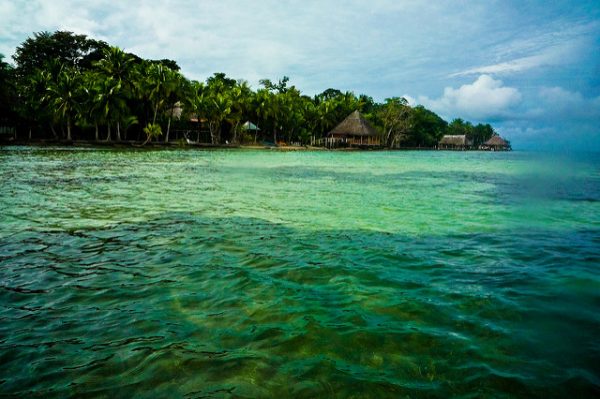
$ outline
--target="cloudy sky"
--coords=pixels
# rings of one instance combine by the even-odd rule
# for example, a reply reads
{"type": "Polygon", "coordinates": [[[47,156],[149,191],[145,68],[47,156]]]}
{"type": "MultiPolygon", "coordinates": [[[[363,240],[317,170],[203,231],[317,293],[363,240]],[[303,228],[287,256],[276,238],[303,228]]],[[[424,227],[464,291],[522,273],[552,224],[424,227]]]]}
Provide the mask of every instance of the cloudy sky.
{"type": "Polygon", "coordinates": [[[170,58],[178,61],[186,77],[202,80],[217,71],[248,80],[255,88],[260,78],[278,79],[286,74],[303,93],[312,95],[331,87],[370,95],[379,101],[391,96],[405,96],[412,104],[422,104],[449,120],[458,117],[476,122],[489,122],[517,148],[534,149],[600,150],[600,0],[499,1],[337,0],[252,0],[146,0],[25,0],[0,0],[0,51],[9,59],[19,44],[34,32],[68,30],[104,40],[146,58],[170,58]]]}

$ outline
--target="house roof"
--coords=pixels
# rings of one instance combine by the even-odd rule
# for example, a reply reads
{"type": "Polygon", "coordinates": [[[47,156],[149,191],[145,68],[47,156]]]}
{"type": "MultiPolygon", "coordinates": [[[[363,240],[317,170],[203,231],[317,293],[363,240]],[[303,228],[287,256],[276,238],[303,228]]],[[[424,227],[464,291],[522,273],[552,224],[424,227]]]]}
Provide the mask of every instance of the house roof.
{"type": "Polygon", "coordinates": [[[356,110],[348,116],[332,130],[329,132],[329,136],[376,136],[377,134],[374,128],[370,125],[368,121],[362,117],[358,110],[356,110]]]}
{"type": "Polygon", "coordinates": [[[490,139],[486,141],[483,145],[490,146],[508,146],[508,142],[499,136],[497,135],[495,135],[490,138],[490,139]]]}
{"type": "Polygon", "coordinates": [[[242,126],[243,129],[246,130],[260,130],[255,124],[249,121],[246,121],[242,126]]]}
{"type": "Polygon", "coordinates": [[[460,146],[471,145],[471,141],[465,136],[467,135],[444,135],[438,144],[443,145],[451,145],[460,146]]]}

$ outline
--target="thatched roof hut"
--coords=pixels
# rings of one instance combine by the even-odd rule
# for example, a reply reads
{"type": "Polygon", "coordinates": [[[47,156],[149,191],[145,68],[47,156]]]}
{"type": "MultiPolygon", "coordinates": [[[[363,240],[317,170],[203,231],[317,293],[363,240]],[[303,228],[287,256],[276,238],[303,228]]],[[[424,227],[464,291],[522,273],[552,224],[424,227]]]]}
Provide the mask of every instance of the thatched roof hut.
{"type": "Polygon", "coordinates": [[[489,140],[482,144],[485,145],[489,145],[505,147],[508,145],[508,142],[501,137],[497,135],[493,136],[489,139],[489,140]]]}
{"type": "Polygon", "coordinates": [[[242,126],[243,131],[244,130],[255,131],[261,130],[253,123],[249,121],[246,121],[242,126]]]}
{"type": "Polygon", "coordinates": [[[364,119],[358,110],[356,110],[348,116],[332,130],[328,134],[329,137],[372,137],[377,136],[377,132],[369,123],[366,119],[364,119]]]}
{"type": "Polygon", "coordinates": [[[493,135],[492,137],[480,146],[481,149],[496,150],[508,150],[511,148],[509,142],[498,135],[493,135]]]}
{"type": "Polygon", "coordinates": [[[466,135],[444,135],[438,144],[438,148],[449,149],[453,149],[455,148],[462,149],[470,147],[472,144],[471,140],[468,139],[466,135]]]}

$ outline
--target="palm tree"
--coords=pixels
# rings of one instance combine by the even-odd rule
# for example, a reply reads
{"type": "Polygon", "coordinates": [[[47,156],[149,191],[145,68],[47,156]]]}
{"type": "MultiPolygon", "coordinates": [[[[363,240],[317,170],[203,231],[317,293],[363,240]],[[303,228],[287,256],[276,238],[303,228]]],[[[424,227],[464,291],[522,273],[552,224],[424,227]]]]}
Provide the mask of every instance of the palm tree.
{"type": "Polygon", "coordinates": [[[103,50],[103,58],[95,64],[100,73],[101,73],[105,76],[111,77],[122,83],[123,85],[128,86],[133,82],[132,77],[134,70],[134,64],[135,60],[134,57],[117,47],[110,47],[103,50]]]}
{"type": "Polygon", "coordinates": [[[209,128],[212,144],[218,144],[221,140],[221,135],[222,123],[230,118],[233,111],[232,108],[234,106],[233,93],[237,83],[235,80],[227,78],[224,73],[215,73],[212,77],[208,78],[206,86],[202,93],[203,99],[202,108],[204,116],[208,119],[209,128]]]}
{"type": "Polygon", "coordinates": [[[180,100],[184,98],[187,85],[186,79],[179,72],[170,70],[167,74],[167,81],[165,94],[167,97],[168,108],[167,113],[168,118],[167,131],[165,137],[165,143],[169,143],[169,136],[172,117],[180,118],[182,109],[180,100]]]}
{"type": "Polygon", "coordinates": [[[165,104],[174,87],[171,73],[174,71],[160,64],[150,64],[147,70],[147,74],[149,93],[149,98],[153,105],[153,124],[155,124],[159,109],[165,104]]]}
{"type": "Polygon", "coordinates": [[[221,130],[222,122],[231,114],[232,100],[224,93],[213,93],[208,99],[206,110],[209,123],[209,128],[211,136],[211,140],[212,144],[219,144],[221,140],[221,130]]]}
{"type": "Polygon", "coordinates": [[[76,124],[83,127],[94,126],[95,130],[95,140],[99,142],[99,135],[98,116],[96,112],[97,108],[95,103],[97,82],[97,74],[92,71],[86,71],[81,74],[80,99],[79,110],[76,124]]]}
{"type": "Polygon", "coordinates": [[[232,102],[231,112],[227,119],[233,125],[233,133],[232,142],[236,144],[239,140],[238,134],[240,126],[247,114],[247,110],[250,102],[251,94],[251,90],[247,81],[239,80],[236,85],[230,93],[230,97],[232,102]]]}
{"type": "Polygon", "coordinates": [[[169,105],[172,107],[176,101],[169,104],[173,93],[181,86],[181,77],[179,73],[159,63],[142,62],[138,72],[139,77],[136,81],[136,88],[140,100],[147,100],[152,108],[152,125],[156,125],[158,115],[169,105]]]}
{"type": "MultiPolygon", "coordinates": [[[[133,120],[129,114],[127,105],[127,101],[132,98],[135,90],[134,85],[136,71],[135,66],[135,58],[117,47],[110,47],[103,50],[103,58],[95,64],[98,70],[104,79],[108,80],[112,83],[101,85],[102,89],[102,95],[107,96],[106,100],[110,104],[110,109],[105,109],[105,114],[108,118],[110,130],[110,122],[116,123],[117,132],[117,140],[121,141],[121,125],[124,121],[129,127],[133,120]]],[[[124,129],[125,135],[128,129],[124,129]]]]}
{"type": "MultiPolygon", "coordinates": [[[[263,126],[263,130],[266,126],[267,127],[270,116],[269,98],[272,94],[268,90],[264,89],[259,89],[256,93],[254,97],[254,102],[253,107],[255,111],[257,118],[257,127],[263,126]]],[[[255,143],[256,141],[256,134],[255,136],[255,143]]]]}
{"type": "Polygon", "coordinates": [[[71,130],[73,121],[75,117],[79,104],[77,100],[77,92],[80,87],[80,75],[73,70],[65,66],[61,70],[58,75],[56,81],[52,82],[47,89],[47,97],[53,112],[56,119],[66,123],[67,131],[67,140],[72,140],[71,130]]]}
{"type": "Polygon", "coordinates": [[[192,81],[187,84],[185,88],[184,99],[184,109],[188,109],[191,117],[193,113],[197,117],[198,123],[198,135],[196,141],[200,141],[201,120],[201,116],[205,114],[204,106],[205,104],[205,85],[201,82],[196,81],[192,81]]]}
{"type": "MultiPolygon", "coordinates": [[[[19,111],[24,120],[28,121],[29,127],[29,133],[28,137],[31,141],[33,128],[51,120],[50,110],[48,106],[49,98],[45,93],[52,80],[51,74],[45,70],[36,70],[34,73],[26,77],[21,85],[21,91],[19,95],[21,100],[19,103],[19,111]]],[[[51,130],[54,131],[50,122],[51,130]]]]}
{"type": "Polygon", "coordinates": [[[147,135],[147,139],[146,140],[142,145],[146,145],[153,137],[157,137],[163,134],[160,126],[161,125],[149,123],[143,130],[147,135]]]}

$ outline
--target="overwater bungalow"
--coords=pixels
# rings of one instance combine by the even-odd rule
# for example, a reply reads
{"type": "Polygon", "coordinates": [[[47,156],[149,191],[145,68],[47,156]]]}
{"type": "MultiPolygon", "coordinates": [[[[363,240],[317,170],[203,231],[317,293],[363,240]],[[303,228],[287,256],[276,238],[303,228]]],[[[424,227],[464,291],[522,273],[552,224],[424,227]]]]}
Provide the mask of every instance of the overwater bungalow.
{"type": "Polygon", "coordinates": [[[438,144],[438,149],[455,150],[464,150],[472,148],[472,140],[468,139],[466,135],[444,135],[438,144]]]}
{"type": "Polygon", "coordinates": [[[364,117],[356,110],[348,116],[332,130],[328,133],[327,137],[323,139],[326,146],[331,147],[357,146],[361,147],[372,146],[380,146],[381,142],[380,138],[376,131],[364,117]]]}
{"type": "Polygon", "coordinates": [[[511,149],[510,143],[506,140],[502,138],[498,135],[494,135],[488,140],[479,147],[481,150],[496,151],[510,151],[511,149]]]}

